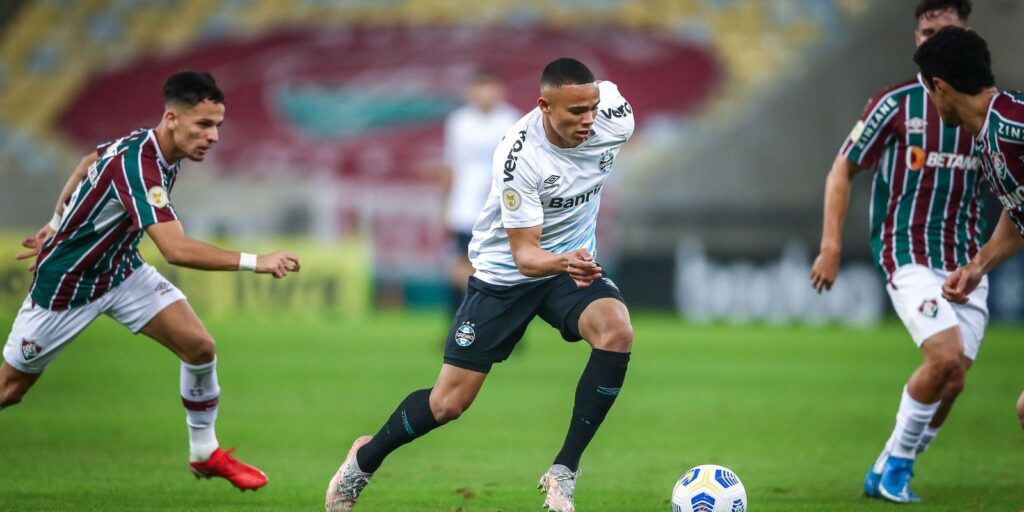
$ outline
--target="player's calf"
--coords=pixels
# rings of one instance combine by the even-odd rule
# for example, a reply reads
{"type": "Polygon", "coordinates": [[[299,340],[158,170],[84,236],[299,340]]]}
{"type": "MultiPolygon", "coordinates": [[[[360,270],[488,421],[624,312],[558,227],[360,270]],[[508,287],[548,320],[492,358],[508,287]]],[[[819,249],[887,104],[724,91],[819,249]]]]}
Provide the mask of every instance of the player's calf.
{"type": "Polygon", "coordinates": [[[4,361],[0,367],[0,409],[6,408],[21,402],[24,396],[38,379],[41,374],[32,374],[19,371],[14,368],[4,361]]]}

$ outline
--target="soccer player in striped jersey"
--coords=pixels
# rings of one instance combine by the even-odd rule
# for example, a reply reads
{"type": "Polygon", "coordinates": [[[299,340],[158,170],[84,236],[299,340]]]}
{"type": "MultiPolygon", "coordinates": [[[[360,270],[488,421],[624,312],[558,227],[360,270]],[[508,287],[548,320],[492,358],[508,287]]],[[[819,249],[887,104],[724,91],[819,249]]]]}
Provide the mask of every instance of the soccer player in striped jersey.
{"type": "MultiPolygon", "coordinates": [[[[1004,209],[991,238],[970,261],[952,272],[943,286],[944,297],[955,303],[964,303],[981,284],[988,272],[1024,248],[1024,92],[999,91],[995,86],[995,79],[991,69],[991,58],[986,42],[975,32],[950,28],[942,30],[933,40],[919,48],[914,57],[929,92],[929,96],[946,124],[961,127],[974,137],[975,151],[981,156],[985,176],[1004,209]]],[[[1018,400],[1016,409],[1024,428],[1024,393],[1018,400]]]]}
{"type": "Polygon", "coordinates": [[[491,192],[475,224],[468,254],[476,271],[468,286],[468,293],[453,319],[439,376],[433,388],[414,391],[403,400],[374,436],[358,438],[329,484],[325,503],[327,512],[348,512],[388,454],[458,417],[473,403],[493,365],[509,357],[535,315],[559,330],[564,341],[586,340],[592,352],[579,380],[566,438],[549,469],[542,475],[539,486],[545,497],[542,507],[555,512],[575,512],[574,492],[580,459],[619,395],[626,375],[632,343],[632,328],[623,296],[595,261],[597,220],[603,186],[619,151],[632,135],[634,127],[633,109],[613,83],[595,80],[591,71],[577,59],[563,58],[548,63],[541,76],[539,105],[509,129],[493,154],[491,192]]]}
{"type": "Polygon", "coordinates": [[[22,244],[31,250],[18,256],[19,260],[36,256],[32,288],[20,309],[3,350],[4,361],[0,369],[0,409],[19,403],[55,356],[97,317],[106,313],[135,333],[143,333],[166,347],[180,359],[180,389],[190,440],[190,468],[197,478],[224,477],[241,490],[262,488],[268,478],[259,470],[234,458],[219,446],[214,430],[220,391],[217,375],[214,341],[179,290],[142,259],[137,249],[144,232],[150,236],[168,263],[201,270],[252,270],[279,278],[299,269],[299,258],[284,251],[259,256],[223,250],[186,237],[169,197],[184,158],[199,162],[219,139],[218,130],[225,116],[224,97],[210,74],[186,71],[171,75],[163,85],[165,111],[157,128],[138,130],[100,147],[81,161],[61,192],[53,220],[22,244]]]}
{"type": "MultiPolygon", "coordinates": [[[[963,303],[954,304],[942,298],[941,286],[949,274],[977,254],[984,228],[980,215],[982,184],[979,159],[972,155],[972,140],[967,132],[943,122],[929,98],[920,76],[885,89],[871,99],[836,158],[827,179],[821,249],[811,271],[812,285],[820,292],[831,288],[839,269],[842,224],[848,207],[850,179],[863,168],[872,168],[871,239],[872,256],[883,275],[895,310],[923,355],[923,361],[904,386],[892,434],[864,480],[864,493],[899,503],[918,500],[908,487],[912,462],[933,441],[965,383],[965,375],[976,357],[987,322],[987,282],[983,282],[963,303]]],[[[972,7],[968,0],[923,0],[917,5],[915,39],[918,46],[946,26],[965,26],[972,7]]]]}

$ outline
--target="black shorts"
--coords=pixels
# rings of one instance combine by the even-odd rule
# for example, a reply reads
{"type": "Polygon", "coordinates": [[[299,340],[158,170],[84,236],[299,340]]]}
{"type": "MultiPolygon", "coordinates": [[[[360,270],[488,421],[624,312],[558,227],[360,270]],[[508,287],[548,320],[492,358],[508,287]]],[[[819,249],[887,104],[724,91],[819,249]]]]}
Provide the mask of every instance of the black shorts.
{"type": "Polygon", "coordinates": [[[559,331],[566,341],[574,342],[582,339],[578,326],[581,315],[588,305],[601,298],[614,298],[625,303],[621,293],[610,279],[605,278],[594,281],[589,287],[579,288],[568,274],[563,273],[549,279],[510,286],[491,285],[472,276],[469,281],[468,293],[457,311],[445,345],[444,362],[460,368],[487,373],[492,365],[507,359],[536,314],[559,331]]]}

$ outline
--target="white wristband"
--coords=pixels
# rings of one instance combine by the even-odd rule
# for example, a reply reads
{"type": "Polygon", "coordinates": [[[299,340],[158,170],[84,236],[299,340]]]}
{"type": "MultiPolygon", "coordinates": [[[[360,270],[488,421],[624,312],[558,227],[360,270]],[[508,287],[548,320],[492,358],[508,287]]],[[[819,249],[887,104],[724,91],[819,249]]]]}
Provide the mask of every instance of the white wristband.
{"type": "Polygon", "coordinates": [[[239,268],[240,271],[255,271],[257,263],[257,254],[246,253],[242,252],[244,253],[240,253],[239,268]]]}
{"type": "Polygon", "coordinates": [[[55,212],[49,223],[49,227],[55,231],[59,230],[60,225],[62,220],[62,215],[55,212]]]}

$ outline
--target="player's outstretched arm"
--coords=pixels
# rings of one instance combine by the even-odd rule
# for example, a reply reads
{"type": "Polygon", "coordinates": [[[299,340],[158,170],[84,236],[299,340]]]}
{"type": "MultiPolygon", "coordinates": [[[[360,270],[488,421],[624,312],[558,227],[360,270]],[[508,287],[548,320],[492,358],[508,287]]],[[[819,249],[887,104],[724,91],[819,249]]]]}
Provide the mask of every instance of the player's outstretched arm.
{"type": "Polygon", "coordinates": [[[951,273],[942,287],[944,298],[952,302],[962,304],[967,302],[969,294],[980,284],[982,277],[1024,248],[1024,240],[1010,219],[1006,210],[1003,210],[991,239],[980,249],[978,253],[970,262],[951,273]]]}
{"type": "Polygon", "coordinates": [[[539,246],[543,227],[539,225],[528,228],[506,228],[510,243],[513,258],[519,271],[525,276],[532,277],[541,277],[553,275],[565,272],[569,273],[579,287],[587,287],[595,280],[602,277],[602,268],[598,266],[587,249],[577,249],[566,253],[558,254],[544,250],[539,246]]]}
{"type": "Polygon", "coordinates": [[[276,278],[282,278],[290,272],[299,272],[300,262],[298,257],[287,252],[276,252],[258,256],[250,254],[224,250],[186,236],[180,221],[167,221],[146,226],[146,232],[153,240],[167,262],[173,265],[202,270],[253,270],[258,273],[272,274],[276,278]]]}
{"type": "Polygon", "coordinates": [[[824,201],[824,216],[820,251],[813,264],[811,274],[812,287],[819,293],[831,289],[839,272],[842,231],[849,202],[850,186],[853,176],[862,169],[841,154],[836,157],[827,176],[824,201]]]}
{"type": "MultiPolygon", "coordinates": [[[[89,168],[98,158],[95,152],[91,152],[82,158],[65,184],[60,194],[51,220],[33,235],[22,240],[21,245],[29,250],[16,255],[16,260],[23,260],[37,256],[45,241],[54,235],[59,228],[64,208],[76,188],[86,178],[89,168]]],[[[34,271],[37,262],[33,262],[28,268],[29,272],[34,271]]]]}
{"type": "Polygon", "coordinates": [[[63,214],[64,208],[74,191],[83,180],[87,177],[89,167],[98,160],[98,156],[96,152],[90,152],[82,158],[63,187],[55,207],[55,212],[58,216],[63,214]]]}

